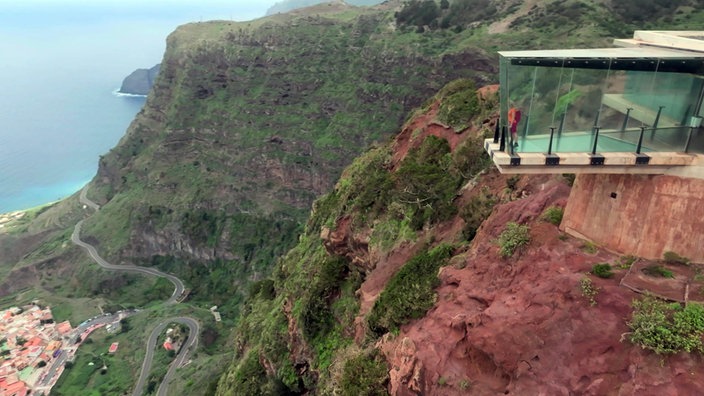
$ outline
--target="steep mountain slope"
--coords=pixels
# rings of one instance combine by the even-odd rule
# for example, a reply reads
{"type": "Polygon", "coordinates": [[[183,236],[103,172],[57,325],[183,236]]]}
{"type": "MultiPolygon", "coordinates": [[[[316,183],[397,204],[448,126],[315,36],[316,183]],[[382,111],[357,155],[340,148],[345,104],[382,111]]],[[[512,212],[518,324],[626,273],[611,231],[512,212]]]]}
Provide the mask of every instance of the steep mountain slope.
{"type": "Polygon", "coordinates": [[[102,204],[101,212],[86,222],[85,232],[104,242],[101,248],[109,257],[158,265],[189,280],[195,295],[215,295],[217,305],[236,304],[237,285],[251,276],[266,274],[275,257],[290,247],[312,201],[330,187],[344,165],[368,145],[389,135],[401,122],[406,113],[446,81],[464,75],[484,82],[496,71],[491,59],[480,50],[470,47],[451,54],[433,48],[433,41],[423,42],[397,34],[389,24],[390,13],[385,10],[359,10],[342,5],[325,5],[299,13],[267,18],[249,23],[211,22],[182,26],[168,38],[168,49],[151,96],[119,145],[103,157],[90,194],[102,204]]]}
{"type": "Polygon", "coordinates": [[[570,191],[569,180],[556,175],[505,177],[489,166],[478,138],[493,129],[495,98],[490,87],[475,93],[470,84],[459,80],[442,90],[431,104],[409,121],[393,142],[364,154],[346,169],[333,191],[317,201],[300,243],[277,265],[273,278],[257,282],[250,290],[241,321],[236,331],[236,359],[219,383],[219,395],[280,394],[386,394],[401,395],[522,394],[694,394],[703,384],[704,365],[697,355],[660,356],[629,343],[630,302],[639,295],[618,284],[630,266],[619,257],[561,233],[548,213],[561,213],[570,191]],[[614,263],[616,275],[610,280],[586,274],[598,263],[614,263]],[[465,120],[470,127],[455,129],[444,125],[448,116],[465,120]],[[454,115],[459,102],[472,111],[454,115]]]}

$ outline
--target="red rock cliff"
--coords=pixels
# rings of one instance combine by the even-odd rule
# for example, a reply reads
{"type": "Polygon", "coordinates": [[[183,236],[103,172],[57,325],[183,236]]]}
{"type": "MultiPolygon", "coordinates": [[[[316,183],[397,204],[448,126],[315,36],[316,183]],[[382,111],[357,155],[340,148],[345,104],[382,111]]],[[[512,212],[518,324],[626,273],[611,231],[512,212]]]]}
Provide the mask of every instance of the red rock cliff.
{"type": "MultiPolygon", "coordinates": [[[[390,363],[390,394],[395,395],[693,395],[704,389],[704,367],[699,356],[684,354],[664,358],[625,341],[631,309],[630,304],[638,295],[618,284],[626,270],[618,270],[615,278],[605,280],[590,276],[599,292],[592,307],[581,293],[580,281],[595,263],[616,262],[618,257],[605,251],[589,254],[582,250],[583,240],[561,236],[557,227],[539,220],[540,214],[550,205],[564,206],[570,190],[558,177],[523,177],[519,184],[519,190],[527,191],[523,198],[499,205],[478,232],[470,248],[453,259],[451,265],[441,269],[437,303],[423,318],[402,327],[398,336],[388,334],[377,343],[390,363]],[[499,257],[496,239],[510,220],[531,226],[531,241],[528,247],[508,259],[499,257]]],[[[500,187],[503,175],[488,176],[495,179],[492,188],[500,187]]]]}

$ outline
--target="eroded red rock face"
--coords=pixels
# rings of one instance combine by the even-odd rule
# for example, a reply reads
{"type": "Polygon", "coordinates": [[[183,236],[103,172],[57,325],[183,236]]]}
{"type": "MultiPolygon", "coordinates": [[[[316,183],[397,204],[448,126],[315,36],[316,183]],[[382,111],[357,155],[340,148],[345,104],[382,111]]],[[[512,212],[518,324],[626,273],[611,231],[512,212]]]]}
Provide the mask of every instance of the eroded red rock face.
{"type": "Polygon", "coordinates": [[[437,304],[424,318],[403,327],[398,336],[387,335],[378,344],[390,363],[390,392],[394,395],[502,395],[694,395],[704,393],[704,367],[701,358],[683,354],[672,357],[661,357],[621,340],[628,329],[625,322],[630,318],[630,303],[637,295],[618,284],[625,271],[620,271],[614,279],[591,278],[600,290],[596,306],[591,306],[581,292],[580,281],[596,262],[615,262],[618,257],[603,251],[593,255],[582,252],[581,241],[574,239],[561,240],[558,228],[537,218],[549,205],[564,205],[570,189],[557,179],[540,177],[523,180],[532,191],[527,197],[498,206],[479,231],[470,249],[441,270],[437,304]],[[495,240],[510,220],[530,225],[532,241],[528,247],[508,259],[500,259],[495,240]]]}

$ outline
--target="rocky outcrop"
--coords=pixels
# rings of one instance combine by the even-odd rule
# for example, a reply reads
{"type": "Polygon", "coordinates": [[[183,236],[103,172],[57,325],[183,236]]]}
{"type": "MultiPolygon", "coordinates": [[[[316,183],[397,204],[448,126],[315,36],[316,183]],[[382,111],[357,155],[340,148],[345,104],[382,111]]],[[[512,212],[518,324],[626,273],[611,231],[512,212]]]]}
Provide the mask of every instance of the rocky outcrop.
{"type": "Polygon", "coordinates": [[[160,69],[160,64],[158,64],[149,69],[138,69],[134,71],[123,80],[121,87],[119,91],[120,93],[136,95],[147,95],[151,89],[160,69]]]}
{"type": "Polygon", "coordinates": [[[369,232],[359,233],[352,232],[350,223],[351,219],[348,217],[339,218],[334,231],[324,226],[321,231],[320,236],[327,251],[332,255],[347,258],[351,264],[366,272],[372,271],[374,267],[369,255],[369,232]]]}
{"type": "MultiPolygon", "coordinates": [[[[591,278],[599,290],[596,306],[591,306],[582,295],[579,281],[595,262],[615,262],[617,258],[606,251],[592,255],[581,251],[581,240],[560,237],[558,228],[546,222],[536,221],[546,206],[565,204],[570,189],[564,183],[543,176],[521,181],[533,191],[521,199],[498,206],[479,231],[471,248],[464,254],[453,259],[453,265],[441,268],[437,302],[424,318],[403,327],[397,336],[387,335],[377,343],[390,364],[390,395],[459,395],[466,394],[489,395],[504,394],[527,395],[540,394],[559,395],[578,394],[665,395],[688,394],[704,385],[704,368],[697,357],[683,354],[672,357],[658,356],[624,340],[631,302],[637,295],[619,285],[618,280],[591,278]],[[527,248],[508,259],[499,258],[496,240],[508,221],[530,224],[532,241],[527,248]]],[[[619,271],[617,279],[626,272],[619,271]]]]}

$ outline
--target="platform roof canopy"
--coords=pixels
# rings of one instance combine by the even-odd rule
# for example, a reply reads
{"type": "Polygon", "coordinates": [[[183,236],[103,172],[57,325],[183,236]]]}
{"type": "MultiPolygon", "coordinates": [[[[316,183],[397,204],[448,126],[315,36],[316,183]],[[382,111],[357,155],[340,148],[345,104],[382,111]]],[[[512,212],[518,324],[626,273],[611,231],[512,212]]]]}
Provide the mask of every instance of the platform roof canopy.
{"type": "Polygon", "coordinates": [[[537,51],[502,51],[498,53],[513,65],[551,67],[560,67],[584,69],[601,69],[669,72],[704,74],[704,53],[654,47],[645,48],[608,48],[586,49],[549,50],[537,51]]]}

